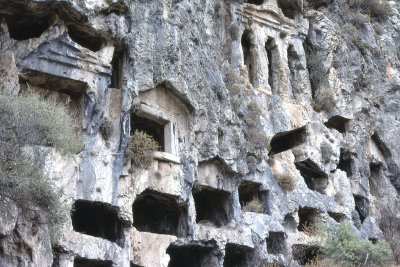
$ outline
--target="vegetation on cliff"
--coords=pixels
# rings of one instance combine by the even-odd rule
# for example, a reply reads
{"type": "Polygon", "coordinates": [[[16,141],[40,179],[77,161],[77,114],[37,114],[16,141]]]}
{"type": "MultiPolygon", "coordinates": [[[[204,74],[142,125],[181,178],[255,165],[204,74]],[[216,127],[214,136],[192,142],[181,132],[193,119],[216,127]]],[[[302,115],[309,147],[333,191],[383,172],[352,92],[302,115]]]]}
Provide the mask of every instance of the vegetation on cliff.
{"type": "Polygon", "coordinates": [[[50,178],[46,176],[37,166],[38,162],[42,162],[47,155],[48,147],[52,147],[64,154],[75,153],[81,149],[82,143],[76,136],[72,127],[73,123],[64,107],[50,100],[46,100],[33,93],[29,93],[16,97],[0,95],[0,196],[10,199],[16,203],[21,210],[21,214],[33,222],[33,226],[48,228],[53,243],[57,241],[60,230],[68,215],[68,210],[60,200],[58,192],[50,178]],[[32,146],[35,153],[32,153],[32,146]]]}

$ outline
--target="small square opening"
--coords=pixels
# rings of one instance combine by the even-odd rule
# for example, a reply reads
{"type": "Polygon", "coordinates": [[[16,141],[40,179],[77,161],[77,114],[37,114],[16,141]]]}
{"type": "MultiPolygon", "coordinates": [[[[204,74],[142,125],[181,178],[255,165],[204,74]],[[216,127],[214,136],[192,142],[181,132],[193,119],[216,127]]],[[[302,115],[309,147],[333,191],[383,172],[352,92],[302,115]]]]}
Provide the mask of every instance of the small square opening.
{"type": "Polygon", "coordinates": [[[309,234],[313,234],[310,230],[312,231],[315,224],[319,222],[321,218],[320,217],[320,211],[314,208],[308,207],[300,207],[298,211],[299,221],[298,230],[308,232],[309,234]]]}
{"type": "Polygon", "coordinates": [[[298,244],[294,244],[292,247],[292,253],[293,259],[297,261],[301,265],[305,265],[312,262],[317,256],[321,254],[320,252],[320,248],[318,246],[312,245],[298,244]]]}
{"type": "Polygon", "coordinates": [[[225,191],[203,186],[197,186],[193,191],[193,196],[195,204],[196,214],[196,223],[200,223],[206,221],[213,223],[215,226],[219,227],[225,225],[230,221],[231,217],[231,194],[225,191]]]}
{"type": "Polygon", "coordinates": [[[345,154],[343,150],[341,150],[340,155],[339,164],[338,162],[337,168],[345,172],[346,172],[347,177],[351,177],[353,173],[352,172],[351,160],[350,155],[346,154],[345,154]]]}
{"type": "Polygon", "coordinates": [[[334,115],[336,116],[332,116],[327,122],[325,122],[326,127],[335,129],[340,132],[343,133],[345,133],[346,132],[348,127],[349,119],[343,117],[338,115],[334,115]]]}
{"type": "Polygon", "coordinates": [[[267,249],[268,253],[273,254],[281,254],[285,253],[286,249],[286,237],[284,232],[269,232],[269,235],[267,239],[266,237],[267,249]]]}
{"type": "Polygon", "coordinates": [[[254,249],[248,247],[235,244],[227,243],[225,249],[225,255],[224,260],[223,267],[242,266],[251,266],[251,261],[253,257],[254,251],[254,249]]]}
{"type": "Polygon", "coordinates": [[[252,212],[270,214],[269,203],[269,192],[266,190],[260,190],[261,184],[248,181],[244,181],[239,187],[239,200],[242,210],[246,212],[252,212]]]}
{"type": "Polygon", "coordinates": [[[167,249],[167,253],[171,257],[169,262],[168,267],[179,267],[188,266],[192,267],[215,266],[219,266],[219,260],[216,254],[215,247],[197,244],[180,245],[180,246],[171,244],[167,249]]]}
{"type": "Polygon", "coordinates": [[[328,176],[311,160],[308,159],[300,162],[295,162],[295,166],[300,172],[307,186],[310,190],[316,191],[322,194],[325,194],[325,190],[328,185],[328,176]]]}

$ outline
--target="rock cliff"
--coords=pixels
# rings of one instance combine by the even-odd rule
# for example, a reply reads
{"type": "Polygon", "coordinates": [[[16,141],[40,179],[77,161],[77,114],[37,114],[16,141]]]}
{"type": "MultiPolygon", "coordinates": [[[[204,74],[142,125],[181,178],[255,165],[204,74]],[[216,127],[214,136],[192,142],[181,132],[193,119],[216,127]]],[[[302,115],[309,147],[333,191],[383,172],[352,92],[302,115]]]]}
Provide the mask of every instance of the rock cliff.
{"type": "Polygon", "coordinates": [[[347,1],[255,0],[242,1],[214,0],[55,0],[0,0],[0,91],[10,97],[28,89],[44,93],[65,104],[79,123],[77,133],[83,137],[84,150],[75,156],[64,156],[53,150],[43,164],[43,170],[62,191],[61,199],[73,208],[58,245],[52,248],[47,230],[35,227],[22,216],[17,204],[6,198],[1,197],[0,240],[0,266],[235,266],[263,266],[271,262],[294,267],[308,259],[313,237],[307,228],[317,222],[324,222],[331,226],[341,222],[351,222],[359,237],[375,241],[384,239],[379,224],[384,208],[399,209],[400,175],[400,24],[399,2],[385,2],[388,13],[365,16],[347,1]],[[148,168],[139,168],[124,157],[133,130],[142,130],[152,135],[161,146],[148,168]]]}

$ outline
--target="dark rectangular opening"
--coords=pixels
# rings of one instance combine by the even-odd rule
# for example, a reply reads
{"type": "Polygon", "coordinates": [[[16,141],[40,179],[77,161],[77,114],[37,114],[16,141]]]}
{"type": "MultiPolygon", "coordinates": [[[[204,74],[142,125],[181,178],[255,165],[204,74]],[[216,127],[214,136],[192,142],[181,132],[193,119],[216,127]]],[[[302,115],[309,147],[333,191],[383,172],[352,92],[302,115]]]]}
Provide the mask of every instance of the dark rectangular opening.
{"type": "Polygon", "coordinates": [[[252,212],[270,214],[269,203],[269,192],[265,190],[260,190],[261,183],[246,181],[240,185],[238,190],[239,192],[239,200],[242,210],[246,212],[252,212]]]}
{"type": "Polygon", "coordinates": [[[119,50],[115,50],[114,52],[112,62],[111,60],[112,72],[111,83],[110,87],[112,88],[121,89],[122,87],[122,82],[124,62],[124,51],[119,50]]]}
{"type": "Polygon", "coordinates": [[[330,117],[328,121],[324,123],[326,127],[335,129],[338,131],[342,133],[344,133],[346,132],[348,127],[349,119],[343,117],[338,115],[337,115],[330,117]]]}
{"type": "Polygon", "coordinates": [[[169,262],[168,267],[181,267],[188,266],[192,267],[215,266],[219,266],[219,261],[216,255],[215,247],[208,245],[193,244],[183,245],[179,245],[181,246],[171,244],[167,249],[167,253],[171,257],[169,262]]]}
{"type": "Polygon", "coordinates": [[[298,211],[299,221],[298,230],[301,231],[308,231],[308,230],[313,228],[316,223],[320,221],[320,211],[314,208],[308,207],[300,207],[298,211]]]}
{"type": "Polygon", "coordinates": [[[131,114],[131,119],[130,124],[131,122],[130,134],[133,135],[136,131],[140,131],[144,132],[153,138],[159,145],[161,150],[165,152],[164,135],[164,125],[161,124],[155,121],[145,118],[138,116],[134,113],[131,114]]]}
{"type": "Polygon", "coordinates": [[[328,212],[328,215],[336,221],[336,222],[341,223],[345,221],[346,220],[346,216],[342,213],[328,212]]]}
{"type": "Polygon", "coordinates": [[[322,253],[320,253],[320,249],[319,247],[315,245],[295,244],[292,247],[292,255],[294,260],[298,261],[299,264],[304,265],[313,262],[316,257],[322,253]]]}
{"type": "Polygon", "coordinates": [[[270,86],[272,92],[276,94],[277,88],[277,78],[276,67],[277,69],[276,62],[277,52],[275,42],[273,38],[269,37],[265,45],[265,49],[267,54],[268,66],[268,83],[270,86]]]}
{"type": "Polygon", "coordinates": [[[296,231],[297,225],[297,224],[293,215],[291,214],[286,214],[284,218],[284,224],[285,232],[292,232],[292,233],[296,231]]]}
{"type": "Polygon", "coordinates": [[[71,211],[71,218],[74,231],[89,235],[106,239],[112,242],[117,242],[121,247],[123,244],[123,225],[118,216],[118,208],[106,203],[94,201],[80,200],[76,200],[71,211]]]}
{"type": "Polygon", "coordinates": [[[307,131],[305,126],[300,128],[289,131],[277,133],[271,140],[270,144],[271,148],[269,154],[270,155],[276,154],[285,151],[289,150],[304,143],[306,140],[307,131]]]}
{"type": "Polygon", "coordinates": [[[75,258],[74,261],[74,267],[112,267],[112,261],[99,260],[82,258],[75,258]]]}
{"type": "Polygon", "coordinates": [[[94,30],[87,27],[86,28],[84,27],[73,24],[69,24],[68,26],[67,24],[68,30],[68,34],[71,39],[75,42],[84,47],[94,52],[95,52],[99,51],[102,47],[105,41],[103,38],[96,35],[94,30]]]}
{"type": "Polygon", "coordinates": [[[381,165],[377,164],[374,164],[370,163],[369,165],[370,167],[369,184],[371,196],[372,195],[376,197],[380,197],[380,186],[381,177],[380,173],[381,169],[381,165]]]}
{"type": "Polygon", "coordinates": [[[242,266],[251,266],[251,261],[253,257],[254,251],[254,249],[248,247],[230,243],[227,243],[225,247],[225,255],[224,260],[223,267],[242,266]]]}
{"type": "Polygon", "coordinates": [[[174,235],[181,237],[186,236],[188,231],[188,217],[187,206],[184,204],[178,203],[178,198],[171,195],[158,192],[151,190],[147,190],[138,196],[133,204],[132,211],[133,209],[133,226],[137,228],[140,231],[162,234],[174,235]]]}
{"type": "Polygon", "coordinates": [[[347,177],[351,177],[353,173],[352,172],[351,159],[350,155],[343,153],[345,152],[341,149],[339,162],[337,166],[337,168],[345,172],[346,172],[347,177]]]}
{"type": "Polygon", "coordinates": [[[310,190],[316,191],[322,194],[325,194],[325,190],[328,185],[328,178],[327,174],[322,171],[318,166],[318,165],[309,159],[308,159],[301,162],[295,162],[295,167],[299,170],[301,174],[304,179],[307,186],[310,190]]]}
{"type": "Polygon", "coordinates": [[[302,8],[298,6],[296,1],[290,0],[278,0],[277,2],[278,6],[282,11],[285,17],[292,19],[295,19],[296,15],[298,15],[302,10],[302,8]]]}
{"type": "Polygon", "coordinates": [[[357,212],[359,216],[361,223],[363,223],[366,217],[367,218],[369,215],[369,201],[367,198],[360,195],[354,195],[355,205],[355,209],[357,212]]]}
{"type": "Polygon", "coordinates": [[[264,2],[264,0],[246,0],[245,2],[249,4],[260,5],[262,5],[264,2]]]}
{"type": "Polygon", "coordinates": [[[244,64],[247,68],[249,80],[250,83],[253,84],[253,77],[252,73],[253,69],[252,65],[251,48],[251,41],[250,36],[251,32],[249,30],[245,30],[243,34],[241,39],[241,43],[242,47],[244,64]]]}
{"type": "Polygon", "coordinates": [[[281,254],[285,253],[286,249],[286,237],[284,232],[269,232],[269,236],[266,239],[267,249],[268,253],[273,254],[281,254]]]}
{"type": "Polygon", "coordinates": [[[219,227],[225,225],[230,221],[231,217],[231,194],[225,191],[203,186],[197,186],[193,191],[193,196],[195,204],[196,214],[196,223],[200,223],[206,221],[213,223],[215,226],[219,227]]]}

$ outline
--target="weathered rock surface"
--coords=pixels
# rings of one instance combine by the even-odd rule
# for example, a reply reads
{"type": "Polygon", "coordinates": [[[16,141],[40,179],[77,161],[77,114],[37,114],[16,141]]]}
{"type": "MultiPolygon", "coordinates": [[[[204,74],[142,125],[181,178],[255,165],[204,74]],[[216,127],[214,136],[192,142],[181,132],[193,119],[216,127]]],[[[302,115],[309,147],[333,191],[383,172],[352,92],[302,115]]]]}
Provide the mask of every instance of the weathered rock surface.
{"type": "Polygon", "coordinates": [[[44,164],[44,170],[63,192],[62,201],[75,207],[59,245],[51,251],[47,229],[37,229],[20,213],[16,204],[7,199],[0,199],[0,266],[107,266],[220,266],[234,259],[248,267],[274,262],[297,266],[294,246],[306,244],[312,239],[303,228],[304,223],[323,221],[331,225],[346,221],[351,222],[361,238],[383,239],[379,224],[382,207],[399,207],[400,178],[400,96],[400,18],[398,2],[389,1],[393,14],[383,21],[367,22],[360,26],[355,36],[345,31],[347,1],[339,0],[313,7],[300,1],[251,1],[247,2],[207,0],[182,1],[72,0],[66,1],[0,0],[0,91],[11,96],[30,88],[65,103],[80,125],[76,131],[84,137],[85,149],[79,155],[64,157],[53,151],[44,164]],[[135,128],[152,132],[162,146],[149,168],[142,170],[123,158],[130,135],[135,128]],[[315,109],[317,91],[327,89],[332,93],[328,108],[315,109]],[[264,212],[250,212],[243,207],[255,197],[262,202],[264,212]],[[285,191],[278,183],[282,177],[294,178],[294,191],[285,191]],[[102,125],[107,119],[113,131],[105,136],[102,125]]]}

